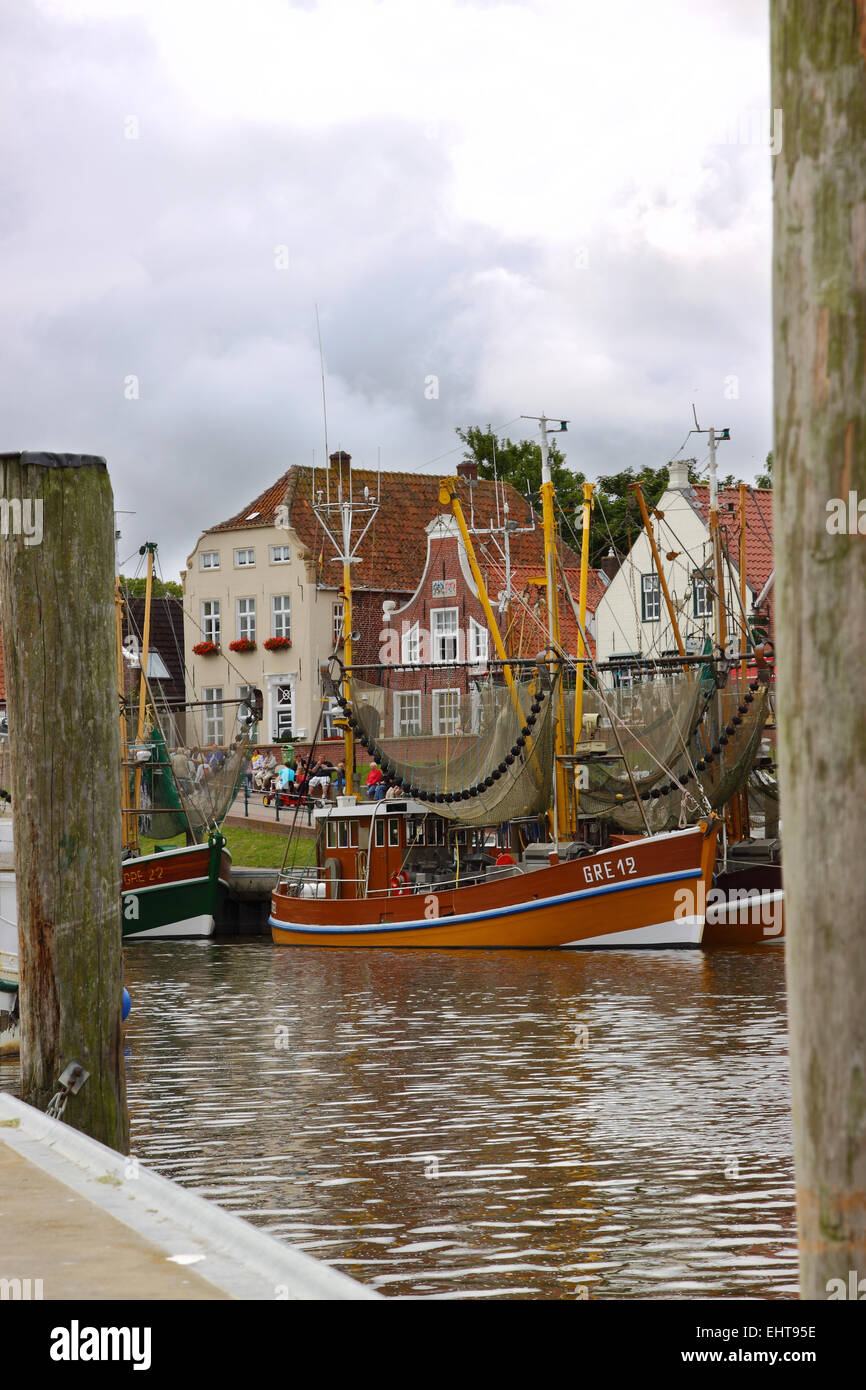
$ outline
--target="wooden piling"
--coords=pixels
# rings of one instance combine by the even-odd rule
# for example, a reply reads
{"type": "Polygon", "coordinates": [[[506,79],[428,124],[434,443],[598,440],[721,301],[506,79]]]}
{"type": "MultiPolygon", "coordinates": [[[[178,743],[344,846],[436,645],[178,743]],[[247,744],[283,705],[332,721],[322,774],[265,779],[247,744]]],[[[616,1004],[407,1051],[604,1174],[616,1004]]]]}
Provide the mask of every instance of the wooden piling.
{"type": "Polygon", "coordinates": [[[866,5],[862,0],[771,0],[773,130],[779,152],[773,155],[774,197],[775,506],[779,755],[784,856],[789,1018],[802,1298],[847,1297],[851,1271],[866,1279],[866,879],[863,872],[862,813],[866,795],[866,536],[839,524],[839,502],[866,496],[866,5]]]}
{"type": "Polygon", "coordinates": [[[66,1100],[64,1121],[122,1153],[129,1147],[122,1045],[121,867],[121,767],[115,662],[114,575],[114,503],[105,460],[94,456],[33,453],[0,454],[0,498],[8,503],[3,515],[40,517],[39,531],[0,536],[0,583],[9,721],[19,926],[22,1099],[44,1111],[67,1064],[77,1062],[90,1074],[80,1091],[66,1100]]]}

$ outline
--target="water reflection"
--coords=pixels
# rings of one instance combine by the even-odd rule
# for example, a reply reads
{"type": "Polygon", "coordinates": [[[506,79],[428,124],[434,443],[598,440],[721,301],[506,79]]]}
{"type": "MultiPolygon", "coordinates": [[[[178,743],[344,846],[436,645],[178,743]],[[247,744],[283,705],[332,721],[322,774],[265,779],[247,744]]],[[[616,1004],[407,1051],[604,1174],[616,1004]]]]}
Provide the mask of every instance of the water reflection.
{"type": "Polygon", "coordinates": [[[127,1060],[134,1152],[157,1169],[388,1294],[442,1297],[791,1297],[797,1290],[782,950],[773,947],[731,952],[439,953],[274,950],[269,944],[151,943],[126,949],[126,979],[134,1001],[127,1060]]]}

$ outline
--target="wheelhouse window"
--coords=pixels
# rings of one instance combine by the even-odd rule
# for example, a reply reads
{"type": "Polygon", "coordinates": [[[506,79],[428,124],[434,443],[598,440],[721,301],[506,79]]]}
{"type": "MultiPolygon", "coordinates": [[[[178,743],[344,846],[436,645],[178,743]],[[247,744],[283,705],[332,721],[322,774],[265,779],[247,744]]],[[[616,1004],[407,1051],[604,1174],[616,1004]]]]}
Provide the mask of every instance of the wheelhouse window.
{"type": "Polygon", "coordinates": [[[432,702],[433,722],[433,733],[439,735],[452,735],[459,731],[460,693],[458,689],[444,689],[433,692],[432,702]]]}
{"type": "Polygon", "coordinates": [[[224,726],[222,702],[223,698],[223,687],[204,687],[202,691],[202,698],[204,702],[204,717],[203,721],[205,744],[221,745],[224,740],[224,726]]]}
{"type": "Polygon", "coordinates": [[[654,573],[641,575],[642,621],[647,622],[655,622],[660,621],[661,613],[661,596],[658,576],[654,573]]]}
{"type": "Polygon", "coordinates": [[[421,721],[421,691],[408,691],[395,694],[394,717],[394,733],[396,737],[406,737],[418,735],[422,732],[421,721]]]}
{"type": "Polygon", "coordinates": [[[390,847],[398,847],[400,842],[399,829],[399,818],[395,816],[391,816],[388,820],[388,842],[390,847]]]}
{"type": "Polygon", "coordinates": [[[273,595],[271,599],[271,617],[272,637],[291,639],[291,595],[273,595]]]}
{"type": "Polygon", "coordinates": [[[374,843],[376,847],[383,847],[385,843],[385,821],[380,817],[375,820],[374,843]]]}
{"type": "Polygon", "coordinates": [[[239,598],[237,601],[236,620],[237,636],[238,640],[256,641],[256,602],[254,598],[239,598]]]}
{"type": "Polygon", "coordinates": [[[692,584],[693,594],[693,617],[700,618],[709,616],[711,612],[711,600],[709,584],[703,578],[695,577],[692,584]]]}
{"type": "Polygon", "coordinates": [[[213,570],[220,568],[220,555],[218,551],[204,551],[200,553],[200,570],[213,570]]]}
{"type": "Polygon", "coordinates": [[[459,610],[455,608],[431,609],[432,639],[432,659],[435,664],[448,664],[456,661],[458,654],[458,626],[459,610]]]}
{"type": "Polygon", "coordinates": [[[288,563],[291,559],[291,547],[287,544],[280,544],[276,545],[271,545],[269,550],[270,560],[271,564],[283,564],[288,563]]]}
{"type": "Polygon", "coordinates": [[[201,626],[204,638],[218,645],[220,641],[220,600],[204,600],[201,604],[201,626]]]}
{"type": "Polygon", "coordinates": [[[251,567],[255,565],[255,550],[252,548],[239,548],[234,551],[235,566],[239,568],[246,567],[251,567]]]}

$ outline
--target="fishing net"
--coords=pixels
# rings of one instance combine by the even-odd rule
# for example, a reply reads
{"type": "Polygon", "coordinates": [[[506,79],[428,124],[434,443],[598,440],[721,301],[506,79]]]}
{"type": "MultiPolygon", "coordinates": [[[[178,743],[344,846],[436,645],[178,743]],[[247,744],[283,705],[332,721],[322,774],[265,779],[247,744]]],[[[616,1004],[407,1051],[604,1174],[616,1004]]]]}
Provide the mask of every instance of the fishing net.
{"type": "MultiPolygon", "coordinates": [[[[736,688],[714,689],[703,703],[692,734],[666,762],[667,771],[649,781],[635,779],[644,812],[652,832],[674,829],[683,819],[693,823],[709,810],[719,811],[748,781],[757,755],[767,717],[769,692],[766,687],[760,688],[747,702],[736,688]],[[671,773],[686,786],[688,793],[684,807],[681,788],[671,789],[671,773]]],[[[593,790],[579,794],[581,814],[605,814],[619,830],[637,833],[644,829],[644,821],[625,773],[620,784],[622,800],[604,810],[593,810],[593,790]]]]}
{"type": "Polygon", "coordinates": [[[440,815],[467,826],[502,824],[513,819],[545,814],[551,806],[554,762],[553,736],[558,677],[552,686],[546,669],[516,673],[509,683],[500,672],[476,678],[455,667],[443,686],[441,670],[400,668],[385,677],[389,684],[372,684],[353,676],[350,680],[349,718],[354,720],[355,737],[380,766],[385,778],[405,793],[431,806],[440,815]]]}
{"type": "MultiPolygon", "coordinates": [[[[650,790],[670,777],[670,769],[680,763],[705,712],[712,685],[702,681],[697,673],[674,672],[656,675],[650,682],[602,692],[587,687],[583,696],[583,738],[588,742],[605,745],[606,753],[583,764],[588,786],[579,793],[582,814],[604,815],[616,809],[623,799],[633,799],[632,780],[639,792],[650,790]]],[[[573,691],[566,696],[567,728],[573,728],[573,691]]]]}
{"type": "Polygon", "coordinates": [[[253,709],[246,701],[238,700],[210,704],[170,702],[149,689],[146,703],[144,736],[138,744],[138,697],[126,705],[125,810],[134,816],[136,768],[142,769],[137,803],[139,832],[155,839],[169,839],[183,832],[199,841],[222,822],[239,789],[256,739],[256,723],[253,709]]]}

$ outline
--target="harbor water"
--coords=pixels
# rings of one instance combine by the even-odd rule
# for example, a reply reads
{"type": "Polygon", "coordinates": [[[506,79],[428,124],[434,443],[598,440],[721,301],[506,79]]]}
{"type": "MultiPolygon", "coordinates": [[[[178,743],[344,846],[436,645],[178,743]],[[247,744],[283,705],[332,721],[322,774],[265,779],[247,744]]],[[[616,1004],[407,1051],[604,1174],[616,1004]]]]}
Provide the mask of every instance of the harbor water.
{"type": "MultiPolygon", "coordinates": [[[[465,1298],[794,1298],[798,1284],[782,946],[724,951],[436,952],[274,949],[268,941],[177,943],[130,944],[125,951],[125,980],[134,1001],[126,1041],[133,1153],[156,1170],[390,1296],[465,1298]]],[[[15,1063],[0,1061],[0,1085],[15,1090],[15,1063]]]]}

